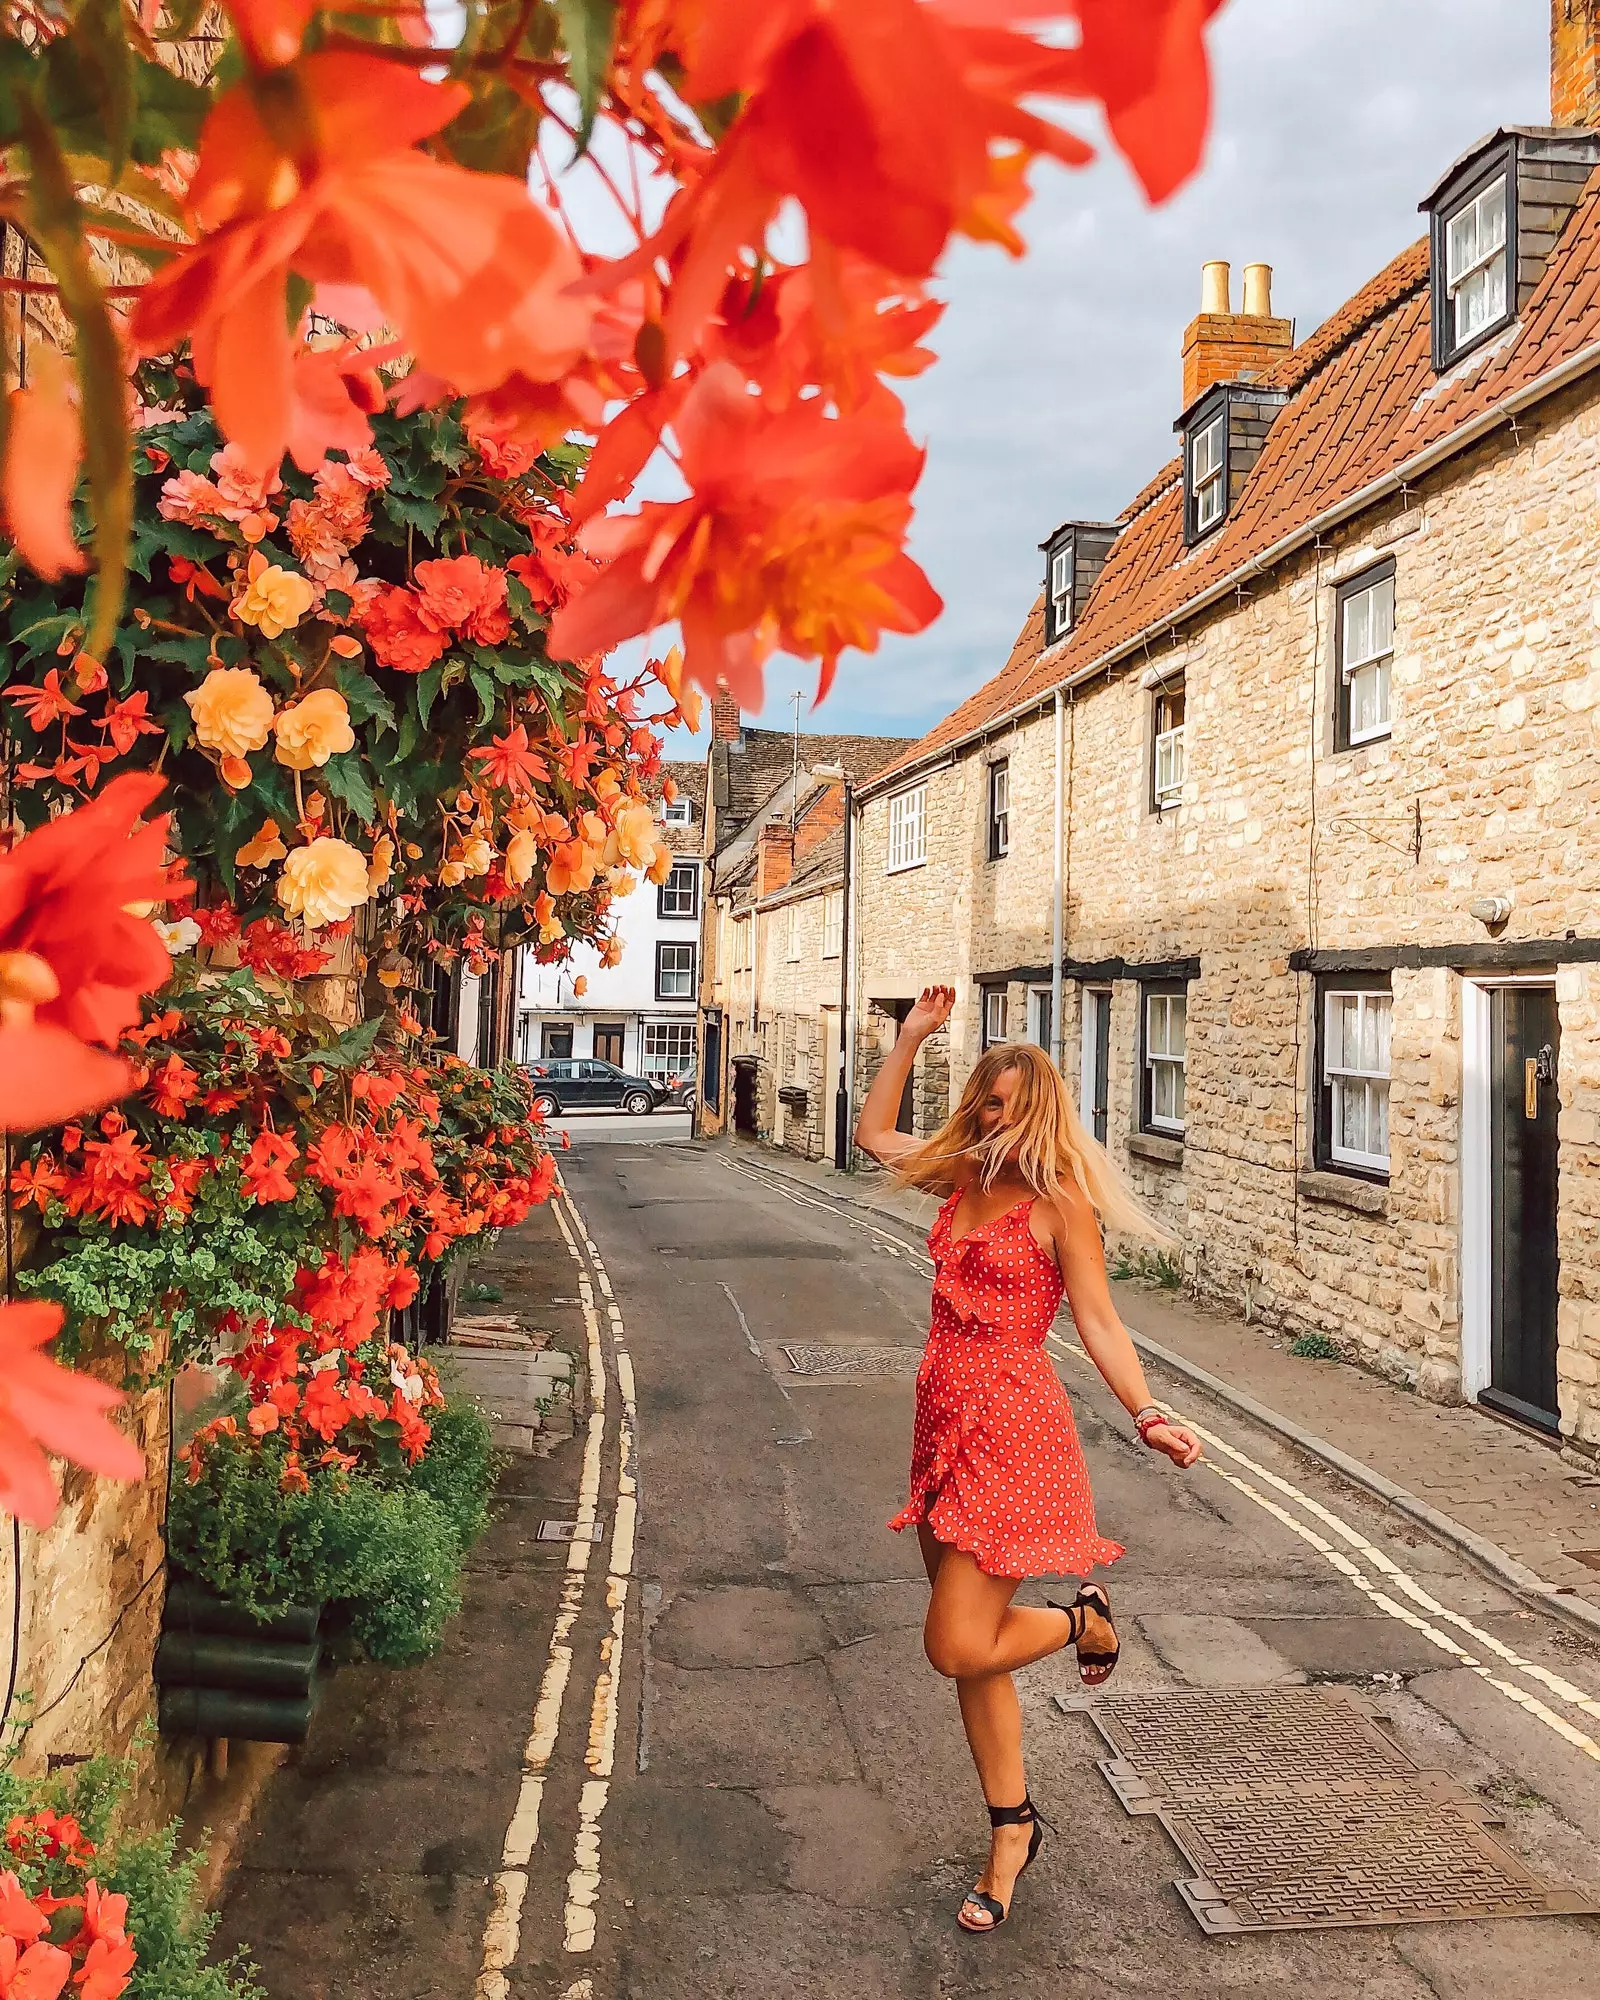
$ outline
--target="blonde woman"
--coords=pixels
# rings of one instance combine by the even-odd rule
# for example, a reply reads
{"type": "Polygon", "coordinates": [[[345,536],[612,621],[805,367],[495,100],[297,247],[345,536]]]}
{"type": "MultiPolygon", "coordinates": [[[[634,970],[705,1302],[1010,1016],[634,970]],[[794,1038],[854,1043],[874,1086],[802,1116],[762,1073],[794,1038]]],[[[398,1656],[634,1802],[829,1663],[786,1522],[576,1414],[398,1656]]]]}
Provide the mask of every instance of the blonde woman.
{"type": "Polygon", "coordinates": [[[1085,1582],[1070,1606],[1020,1607],[1011,1602],[1024,1577],[1087,1573],[1124,1552],[1097,1532],[1088,1477],[1067,1397],[1043,1346],[1065,1292],[1084,1349],[1130,1415],[1143,1443],[1186,1469],[1201,1457],[1198,1438],[1152,1403],[1139,1358],[1109,1294],[1100,1226],[1148,1236],[1160,1234],[1122,1185],[1101,1147],[1083,1130],[1059,1072],[1040,1049],[1023,1043],[993,1047],[977,1062],[951,1120],[924,1142],[895,1131],[896,1112],[919,1045],[949,1020],[955,991],[943,985],[922,992],[869,1091],[858,1123],[856,1141],[909,1185],[947,1194],[928,1239],[935,1268],[931,1330],[918,1378],[909,1504],[890,1526],[916,1528],[932,1591],[923,1639],[930,1664],[956,1683],[963,1724],[988,1805],[992,1830],[990,1863],[957,1914],[964,1929],[984,1934],[1006,1920],[1016,1879],[1037,1855],[1043,1833],[1025,1781],[1015,1670],[1075,1645],[1082,1682],[1101,1686],[1115,1667],[1119,1646],[1105,1589],[1085,1582]]]}

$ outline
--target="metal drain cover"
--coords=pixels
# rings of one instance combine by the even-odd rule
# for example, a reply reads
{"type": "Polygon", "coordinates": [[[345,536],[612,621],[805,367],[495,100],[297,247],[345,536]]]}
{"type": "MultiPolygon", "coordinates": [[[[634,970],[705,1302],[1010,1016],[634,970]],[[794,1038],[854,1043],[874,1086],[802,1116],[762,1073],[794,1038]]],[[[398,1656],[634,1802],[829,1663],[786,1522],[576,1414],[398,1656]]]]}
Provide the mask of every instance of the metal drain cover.
{"type": "Polygon", "coordinates": [[[835,1346],[812,1343],[784,1344],[780,1350],[789,1362],[791,1374],[819,1382],[840,1382],[897,1379],[916,1375],[923,1350],[912,1347],[869,1346],[835,1346]]]}
{"type": "Polygon", "coordinates": [[[582,1540],[598,1543],[603,1539],[603,1524],[598,1518],[582,1526],[574,1521],[543,1519],[539,1524],[537,1539],[544,1541],[571,1542],[582,1540]]]}
{"type": "Polygon", "coordinates": [[[1197,1874],[1176,1887],[1203,1930],[1213,1934],[1594,1912],[1597,1903],[1541,1881],[1484,1827],[1500,1822],[1492,1807],[1445,1773],[1418,1769],[1344,1691],[1313,1688],[1166,1691],[1061,1701],[1063,1709],[1086,1712],[1116,1755],[1099,1765],[1128,1812],[1155,1814],[1197,1874]]]}

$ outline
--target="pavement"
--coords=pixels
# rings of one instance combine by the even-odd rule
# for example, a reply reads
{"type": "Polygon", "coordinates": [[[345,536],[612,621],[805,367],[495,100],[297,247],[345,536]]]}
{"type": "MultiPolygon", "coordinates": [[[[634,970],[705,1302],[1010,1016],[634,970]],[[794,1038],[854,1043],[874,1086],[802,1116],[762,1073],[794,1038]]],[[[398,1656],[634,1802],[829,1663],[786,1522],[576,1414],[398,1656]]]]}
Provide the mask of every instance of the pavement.
{"type": "MultiPolygon", "coordinates": [[[[1190,1870],[1155,1819],[1127,1815],[1096,1764],[1106,1748],[1085,1717],[1056,1705],[1079,1691],[1069,1654],[1021,1676],[1032,1792],[1055,1825],[1000,1934],[968,1938],[953,1917],[986,1849],[985,1820],[950,1689],[922,1661],[925,1589],[914,1545],[883,1527],[903,1498],[913,1382],[889,1351],[915,1352],[927,1324],[927,1266],[917,1228],[744,1149],[638,1142],[576,1146],[563,1158],[564,1196],[500,1242],[484,1274],[575,1359],[577,1434],[512,1461],[499,1518],[473,1560],[466,1607],[437,1659],[405,1674],[346,1668],[334,1679],[308,1744],[272,1782],[224,1904],[221,1943],[250,1942],[274,2000],[932,2000],[989,1994],[1048,2000],[1117,1994],[1384,2000],[1596,2000],[1600,1920],[1576,1915],[1207,1938],[1173,1888],[1190,1870]],[[885,1352],[885,1373],[822,1383],[794,1376],[783,1348],[804,1343],[885,1352]],[[598,1523],[599,1541],[539,1542],[540,1516],[598,1523]]],[[[1074,1400],[1103,1528],[1129,1549],[1110,1577],[1124,1649],[1114,1689],[1344,1686],[1419,1765],[1447,1771],[1502,1821],[1498,1836],[1541,1876],[1600,1905],[1600,1645],[1532,1594],[1197,1379],[1151,1361],[1152,1388],[1205,1432],[1207,1461],[1186,1477],[1141,1449],[1063,1320],[1050,1347],[1074,1400]]],[[[1335,1449],[1364,1393],[1342,1369],[1269,1353],[1249,1330],[1237,1354],[1253,1397],[1280,1403],[1309,1378],[1307,1415],[1335,1449]]],[[[1448,1453],[1416,1459],[1405,1420],[1373,1402],[1363,1437],[1383,1478],[1383,1437],[1415,1498],[1448,1453]]],[[[1124,1287],[1124,1311],[1159,1346],[1197,1340],[1180,1301],[1124,1287]]],[[[1524,1442],[1464,1413],[1480,1460],[1524,1442]]],[[[1440,1498],[1476,1505],[1477,1460],[1440,1498]]],[[[1229,1356],[1222,1322],[1205,1350],[1218,1371],[1229,1356]]]]}

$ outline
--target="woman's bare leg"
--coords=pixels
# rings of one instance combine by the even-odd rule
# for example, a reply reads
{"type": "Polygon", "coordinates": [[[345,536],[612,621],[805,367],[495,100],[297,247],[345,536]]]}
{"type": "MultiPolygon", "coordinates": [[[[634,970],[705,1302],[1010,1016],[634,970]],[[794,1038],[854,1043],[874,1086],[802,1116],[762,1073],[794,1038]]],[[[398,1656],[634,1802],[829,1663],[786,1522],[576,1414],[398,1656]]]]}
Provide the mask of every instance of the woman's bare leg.
{"type": "MultiPolygon", "coordinates": [[[[1064,1613],[1012,1606],[1019,1580],[990,1577],[970,1555],[938,1543],[924,1522],[918,1530],[932,1589],[924,1646],[937,1670],[956,1680],[963,1725],[988,1805],[1019,1806],[1027,1796],[1020,1705],[1010,1670],[1058,1651],[1069,1640],[1070,1622],[1064,1613]]],[[[976,1886],[1008,1907],[1018,1873],[1026,1860],[1033,1828],[1024,1825],[992,1828],[990,1862],[976,1886]]],[[[963,1906],[963,1921],[972,1929],[992,1928],[992,1917],[971,1902],[963,1906]]]]}

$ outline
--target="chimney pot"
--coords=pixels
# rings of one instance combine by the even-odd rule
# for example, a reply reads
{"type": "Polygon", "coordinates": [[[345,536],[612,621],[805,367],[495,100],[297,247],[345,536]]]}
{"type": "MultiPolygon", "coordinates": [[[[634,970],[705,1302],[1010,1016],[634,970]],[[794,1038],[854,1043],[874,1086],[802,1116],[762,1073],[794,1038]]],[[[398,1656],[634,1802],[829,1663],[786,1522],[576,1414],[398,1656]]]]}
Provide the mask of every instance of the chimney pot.
{"type": "Polygon", "coordinates": [[[1243,276],[1244,288],[1243,312],[1246,316],[1268,318],[1272,316],[1271,288],[1272,284],[1272,265],[1253,262],[1245,267],[1243,276]]]}
{"type": "Polygon", "coordinates": [[[1203,265],[1201,314],[1227,314],[1231,311],[1230,294],[1230,264],[1224,261],[1211,261],[1203,265]]]}

